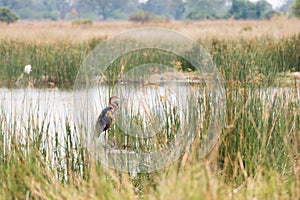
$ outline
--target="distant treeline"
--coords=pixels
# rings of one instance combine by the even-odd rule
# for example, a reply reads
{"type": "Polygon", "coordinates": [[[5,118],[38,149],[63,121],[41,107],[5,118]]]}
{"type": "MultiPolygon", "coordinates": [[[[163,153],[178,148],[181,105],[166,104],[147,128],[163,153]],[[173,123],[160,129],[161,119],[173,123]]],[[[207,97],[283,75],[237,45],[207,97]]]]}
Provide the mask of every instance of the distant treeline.
{"type": "MultiPolygon", "coordinates": [[[[261,0],[254,3],[248,0],[163,0],[149,0],[145,1],[137,0],[21,0],[0,0],[0,7],[6,7],[13,11],[17,15],[19,19],[36,20],[41,20],[45,19],[50,20],[72,20],[80,18],[88,18],[94,20],[128,20],[136,21],[175,20],[192,20],[215,19],[226,19],[230,18],[239,19],[264,19],[269,18],[275,15],[280,14],[280,10],[275,11],[267,1],[261,0]]],[[[290,7],[294,2],[294,0],[288,0],[282,8],[282,12],[288,12],[290,7]]]]}

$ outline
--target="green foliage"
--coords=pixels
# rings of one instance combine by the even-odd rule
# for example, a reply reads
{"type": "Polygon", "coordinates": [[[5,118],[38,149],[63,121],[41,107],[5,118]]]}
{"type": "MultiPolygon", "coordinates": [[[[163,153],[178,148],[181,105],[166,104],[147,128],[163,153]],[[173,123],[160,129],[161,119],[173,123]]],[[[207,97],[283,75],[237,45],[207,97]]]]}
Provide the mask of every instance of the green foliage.
{"type": "Polygon", "coordinates": [[[186,11],[187,7],[186,9],[186,2],[182,0],[172,0],[169,5],[170,7],[170,15],[174,17],[175,20],[182,20],[186,11]]]}
{"type": "Polygon", "coordinates": [[[42,13],[42,14],[41,18],[44,19],[50,20],[54,21],[59,19],[59,13],[51,12],[46,12],[42,13]]]}
{"type": "Polygon", "coordinates": [[[18,10],[18,15],[20,18],[21,19],[33,20],[36,19],[41,19],[42,15],[40,13],[34,12],[28,8],[25,8],[23,9],[19,11],[18,10]]]}
{"type": "Polygon", "coordinates": [[[148,0],[147,2],[141,5],[142,9],[147,12],[151,12],[158,15],[166,15],[166,14],[168,11],[168,3],[169,3],[168,1],[152,0],[148,0]]]}
{"type": "Polygon", "coordinates": [[[233,0],[232,3],[232,5],[229,11],[228,12],[227,17],[229,18],[233,17],[235,19],[263,19],[266,13],[271,11],[272,10],[272,6],[267,2],[263,0],[256,2],[258,3],[253,3],[249,1],[245,0],[233,0]]]}
{"type": "MultiPolygon", "coordinates": [[[[295,36],[279,40],[268,38],[253,39],[243,40],[245,39],[228,41],[214,39],[210,42],[206,41],[198,41],[203,45],[205,49],[209,51],[213,58],[213,61],[222,73],[225,80],[235,80],[239,82],[245,82],[249,74],[257,73],[257,74],[261,81],[268,83],[273,83],[278,73],[293,70],[300,71],[300,34],[295,36]]],[[[249,31],[253,27],[245,26],[242,31],[249,31]]]]}
{"type": "Polygon", "coordinates": [[[212,12],[208,10],[208,11],[199,12],[198,10],[194,10],[190,12],[186,15],[186,19],[193,20],[197,20],[212,19],[216,19],[218,18],[215,13],[212,13],[212,12]]]}
{"type": "Polygon", "coordinates": [[[75,25],[92,25],[93,21],[90,19],[80,18],[82,19],[77,19],[72,21],[72,24],[75,25]]]}
{"type": "MultiPolygon", "coordinates": [[[[225,80],[229,80],[233,79],[241,82],[245,81],[245,75],[248,73],[256,72],[264,76],[263,81],[272,82],[277,73],[284,72],[291,70],[300,70],[300,36],[294,36],[279,40],[268,38],[250,39],[228,40],[221,40],[215,39],[198,41],[212,56],[215,63],[223,73],[225,80]],[[236,67],[235,73],[231,75],[233,65],[236,67]]],[[[32,77],[36,83],[54,82],[60,85],[68,83],[73,83],[77,74],[77,71],[83,60],[88,53],[90,51],[105,38],[97,38],[90,41],[76,44],[62,43],[33,43],[18,41],[0,41],[0,73],[0,82],[15,82],[23,71],[25,65],[30,64],[33,66],[32,77]]],[[[252,26],[244,26],[241,31],[246,32],[252,30],[252,26]]],[[[153,62],[157,61],[161,62],[160,58],[148,58],[153,62]]],[[[187,70],[190,66],[182,65],[182,69],[187,70]]],[[[121,63],[120,66],[123,64],[126,66],[131,64],[127,63],[121,63]]]]}
{"type": "Polygon", "coordinates": [[[177,20],[180,20],[184,18],[184,16],[186,9],[186,2],[182,0],[167,0],[163,1],[157,0],[148,0],[147,2],[143,3],[140,4],[140,9],[142,9],[144,11],[149,12],[162,17],[169,18],[173,18],[177,20]]]}
{"type": "Polygon", "coordinates": [[[154,21],[156,18],[156,17],[153,13],[141,11],[138,11],[138,12],[130,14],[128,20],[134,22],[142,22],[142,23],[154,21]]]}
{"type": "Polygon", "coordinates": [[[295,0],[295,1],[291,8],[292,8],[292,11],[293,15],[294,15],[298,18],[300,18],[300,0],[295,0]]]}
{"type": "Polygon", "coordinates": [[[3,7],[5,8],[0,8],[0,20],[1,22],[12,23],[17,21],[18,19],[18,17],[12,12],[7,8],[3,7]]]}
{"type": "Polygon", "coordinates": [[[67,1],[57,0],[39,1],[41,0],[0,0],[0,6],[4,6],[8,7],[16,13],[22,19],[31,19],[29,20],[38,19],[48,19],[52,20],[65,19],[66,12],[67,13],[71,11],[71,7],[69,3],[67,1]]]}
{"type": "Polygon", "coordinates": [[[110,0],[108,4],[107,0],[84,0],[86,1],[81,1],[80,4],[85,4],[91,9],[99,16],[101,16],[102,20],[106,20],[110,17],[114,17],[112,16],[111,16],[113,12],[120,9],[126,5],[128,1],[129,0],[110,0]]]}
{"type": "MultiPolygon", "coordinates": [[[[107,0],[90,0],[72,1],[72,4],[68,1],[56,0],[43,1],[35,0],[0,0],[0,6],[5,6],[12,10],[22,19],[48,19],[52,20],[67,19],[73,19],[77,17],[84,18],[90,18],[94,20],[121,19],[129,19],[131,14],[136,15],[139,10],[155,14],[163,19],[188,20],[219,19],[229,18],[232,17],[236,19],[260,19],[269,18],[276,13],[272,13],[272,6],[265,0],[260,0],[255,3],[249,0],[174,0],[149,0],[144,2],[137,0],[111,0],[108,4],[107,0]]],[[[282,6],[282,12],[285,12],[290,9],[291,0],[286,0],[287,4],[282,6]]]]}
{"type": "Polygon", "coordinates": [[[0,82],[4,81],[2,78],[6,77],[6,81],[11,82],[15,82],[22,73],[25,65],[31,64],[33,69],[31,75],[35,83],[47,83],[51,82],[59,85],[63,83],[68,84],[73,83],[77,74],[77,71],[81,63],[87,54],[89,45],[55,43],[49,44],[45,43],[41,44],[18,41],[0,41],[0,52],[1,72],[0,82]]]}
{"type": "MultiPolygon", "coordinates": [[[[138,174],[134,177],[127,174],[104,168],[80,143],[80,126],[76,126],[69,119],[52,117],[48,114],[40,115],[31,111],[20,121],[12,116],[12,112],[0,104],[0,173],[0,199],[139,199],[200,199],[204,197],[211,199],[257,199],[261,198],[272,199],[300,199],[299,162],[300,127],[299,82],[294,82],[287,87],[281,88],[272,86],[268,87],[263,83],[274,81],[277,73],[292,70],[300,71],[300,35],[279,39],[271,38],[238,39],[234,40],[207,39],[199,41],[209,52],[224,78],[226,97],[226,126],[220,136],[219,147],[214,150],[217,156],[201,160],[198,155],[200,146],[198,135],[190,148],[176,163],[162,170],[149,174],[138,174]],[[215,159],[216,171],[212,170],[208,164],[212,164],[215,159]],[[50,128],[54,128],[55,135],[50,135],[50,128]],[[49,124],[49,119],[53,119],[55,124],[49,124]]],[[[69,43],[40,43],[16,41],[0,41],[0,81],[6,80],[15,81],[22,72],[25,65],[31,63],[33,70],[31,74],[34,81],[56,81],[61,84],[74,80],[79,66],[90,50],[105,38],[98,38],[91,41],[77,44],[69,43]]],[[[151,57],[151,48],[142,52],[135,52],[115,61],[117,65],[125,64],[125,68],[140,62],[155,62],[163,59],[157,55],[151,57]]],[[[166,115],[173,118],[174,127],[181,122],[170,109],[165,109],[166,115]]],[[[244,26],[242,31],[251,31],[251,26],[244,26]]],[[[117,135],[124,134],[118,129],[113,132],[117,135]]],[[[210,114],[203,119],[209,121],[210,114]]]]}
{"type": "MultiPolygon", "coordinates": [[[[200,146],[198,134],[191,146],[183,156],[176,162],[164,169],[148,174],[138,174],[134,176],[109,169],[96,160],[80,142],[80,127],[70,122],[68,118],[55,118],[49,123],[50,113],[43,115],[31,107],[23,121],[13,117],[11,112],[5,107],[0,105],[0,171],[1,199],[130,199],[200,199],[204,197],[211,199],[257,199],[261,198],[272,199],[300,199],[299,164],[300,132],[299,83],[292,84],[288,88],[266,87],[259,83],[254,83],[253,72],[249,71],[241,76],[246,80],[242,83],[234,79],[230,79],[225,82],[226,99],[226,125],[219,139],[220,143],[206,159],[200,159],[198,155],[200,146]],[[50,128],[54,128],[55,135],[50,134],[50,128]],[[216,168],[212,169],[211,165],[216,168]]],[[[230,73],[232,78],[239,73],[239,66],[232,65],[230,73]]],[[[171,110],[166,109],[166,114],[175,118],[171,110]]],[[[212,120],[208,114],[203,120],[208,121],[212,120]]],[[[123,134],[121,130],[115,129],[116,134],[123,134]]],[[[181,123],[180,118],[176,124],[181,123]]],[[[39,101],[36,106],[40,106],[39,101]]]]}
{"type": "Polygon", "coordinates": [[[189,19],[193,20],[210,19],[216,19],[224,17],[228,8],[228,6],[224,0],[189,0],[185,3],[187,4],[186,18],[189,19]]]}
{"type": "Polygon", "coordinates": [[[277,11],[273,10],[270,11],[265,13],[263,17],[263,18],[268,19],[272,19],[274,17],[282,15],[277,11]]]}

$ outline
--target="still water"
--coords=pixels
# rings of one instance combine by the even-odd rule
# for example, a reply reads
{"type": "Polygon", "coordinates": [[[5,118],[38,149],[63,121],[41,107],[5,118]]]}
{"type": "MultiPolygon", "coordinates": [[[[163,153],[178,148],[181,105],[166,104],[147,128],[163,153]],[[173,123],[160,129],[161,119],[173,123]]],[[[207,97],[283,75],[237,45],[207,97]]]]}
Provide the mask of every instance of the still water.
{"type": "Polygon", "coordinates": [[[44,89],[32,88],[28,87],[28,88],[17,88],[12,89],[4,88],[0,88],[0,118],[2,122],[1,124],[4,137],[6,143],[9,144],[11,140],[11,137],[15,137],[22,141],[28,138],[28,134],[33,134],[35,131],[35,136],[40,135],[39,133],[47,134],[53,141],[55,133],[60,132],[57,135],[60,141],[62,142],[66,136],[66,128],[65,128],[67,121],[71,124],[73,120],[72,109],[72,90],[44,89]]]}
{"type": "MultiPolygon", "coordinates": [[[[16,88],[12,89],[4,88],[0,88],[0,102],[2,126],[3,132],[12,130],[12,128],[17,129],[20,134],[26,132],[33,126],[37,128],[42,132],[47,130],[49,135],[55,134],[54,132],[59,130],[59,135],[64,136],[66,123],[73,124],[74,120],[74,107],[73,102],[75,92],[71,89],[47,89],[29,88],[16,88]]],[[[146,108],[141,110],[137,107],[144,107],[145,102],[150,105],[150,113],[154,104],[152,99],[158,98],[162,101],[162,97],[166,96],[166,91],[156,88],[156,94],[151,90],[135,92],[132,92],[132,87],[122,86],[122,88],[115,92],[122,95],[122,97],[127,99],[126,106],[130,103],[131,109],[141,112],[149,112],[146,108]],[[139,101],[133,101],[139,98],[139,101]],[[132,94],[131,96],[127,94],[132,94]]],[[[102,109],[108,105],[109,89],[105,86],[102,87],[94,88],[91,95],[84,96],[85,93],[80,94],[80,98],[82,98],[82,107],[84,106],[85,98],[93,98],[93,104],[88,112],[92,112],[91,116],[95,119],[102,109]]],[[[261,89],[253,93],[265,103],[272,103],[275,97],[277,98],[288,99],[291,94],[295,98],[299,97],[299,90],[295,90],[294,88],[284,87],[280,88],[274,87],[261,89]]],[[[178,104],[177,106],[181,108],[185,106],[191,92],[189,87],[182,86],[181,87],[173,90],[175,94],[169,94],[170,104],[178,104]],[[181,94],[176,94],[179,90],[181,94]]],[[[205,98],[205,91],[201,91],[200,97],[205,98]]]]}
{"type": "MultiPolygon", "coordinates": [[[[71,89],[47,89],[29,88],[16,88],[12,89],[4,88],[0,88],[0,102],[2,126],[2,130],[8,130],[13,127],[20,129],[20,132],[27,130],[32,126],[46,129],[51,132],[61,130],[60,134],[64,135],[65,126],[67,121],[71,124],[73,124],[73,114],[74,108],[73,104],[74,96],[74,91],[71,89]],[[44,127],[46,123],[48,127],[44,127]]],[[[261,89],[253,93],[265,103],[272,103],[275,97],[277,98],[288,99],[291,94],[295,98],[299,97],[299,90],[295,90],[295,88],[283,87],[281,88],[273,87],[261,89]]],[[[132,100],[137,99],[144,104],[141,100],[148,102],[147,104],[151,104],[152,97],[155,96],[161,100],[162,96],[166,96],[165,91],[156,88],[157,94],[149,94],[150,90],[137,93],[135,92],[132,96],[128,96],[128,93],[132,93],[132,87],[123,86],[120,90],[124,98],[128,98],[126,104],[130,103],[132,105],[132,109],[137,110],[139,103],[132,100]],[[141,94],[144,96],[142,100],[141,94]]],[[[103,108],[108,105],[108,99],[109,95],[101,95],[103,93],[108,94],[108,88],[104,86],[93,89],[92,94],[94,98],[92,108],[93,117],[96,118],[103,108]]],[[[177,103],[180,108],[184,107],[189,97],[190,89],[184,86],[180,86],[182,87],[172,91],[180,90],[181,94],[168,94],[171,100],[171,104],[177,103]],[[177,97],[177,101],[173,100],[177,97]]],[[[82,106],[84,106],[84,91],[82,95],[82,106]]],[[[205,91],[202,91],[202,97],[205,98],[205,91]]],[[[153,108],[153,103],[149,106],[153,108]]],[[[145,110],[140,110],[140,112],[145,112],[145,110]]],[[[87,98],[91,98],[90,94],[87,98]]]]}
{"type": "MultiPolygon", "coordinates": [[[[209,119],[214,122],[221,114],[216,114],[218,109],[225,109],[220,112],[223,117],[226,109],[224,105],[218,105],[224,103],[220,93],[212,97],[215,99],[215,105],[211,103],[212,99],[205,103],[205,99],[212,98],[211,94],[204,88],[195,88],[184,85],[176,86],[175,88],[169,87],[150,86],[149,88],[139,88],[123,85],[110,92],[109,86],[101,86],[92,88],[88,91],[74,91],[71,89],[17,88],[10,89],[6,88],[0,88],[0,115],[2,136],[5,144],[9,146],[13,136],[22,143],[26,144],[29,137],[33,142],[38,137],[42,137],[47,143],[43,144],[45,149],[49,149],[49,157],[53,154],[58,142],[61,146],[65,146],[68,132],[72,134],[72,138],[79,141],[80,136],[74,125],[78,116],[78,111],[88,113],[90,121],[83,121],[87,122],[89,126],[93,127],[96,119],[102,109],[108,105],[108,97],[113,94],[126,98],[126,101],[120,105],[120,121],[116,120],[124,130],[124,133],[129,126],[134,133],[127,132],[130,136],[145,137],[144,133],[148,131],[151,137],[155,133],[156,129],[163,129],[158,125],[168,123],[171,125],[168,129],[173,130],[171,126],[179,126],[178,130],[184,133],[178,136],[186,136],[189,132],[203,128],[203,124],[207,118],[206,112],[211,112],[209,119]],[[141,116],[139,123],[144,129],[131,123],[136,116],[141,116]],[[179,122],[173,124],[168,118],[178,116],[179,122]],[[188,116],[192,113],[196,116],[196,120],[188,116]],[[164,115],[166,111],[174,114],[168,115],[164,115]],[[88,108],[85,102],[90,102],[88,108]],[[127,115],[130,119],[125,120],[127,115]],[[174,108],[178,108],[175,113],[174,108]],[[150,130],[154,130],[153,134],[150,130]]],[[[269,87],[267,88],[260,88],[254,91],[248,90],[248,92],[252,94],[248,97],[259,99],[267,111],[268,105],[275,103],[282,107],[287,102],[293,101],[300,106],[300,91],[298,88],[286,87],[269,87]]],[[[212,132],[216,129],[212,122],[211,128],[212,132]]],[[[207,137],[219,138],[214,135],[208,135],[207,137]]],[[[244,93],[242,89],[235,94],[244,93]]],[[[71,141],[74,145],[76,141],[71,141]]]]}

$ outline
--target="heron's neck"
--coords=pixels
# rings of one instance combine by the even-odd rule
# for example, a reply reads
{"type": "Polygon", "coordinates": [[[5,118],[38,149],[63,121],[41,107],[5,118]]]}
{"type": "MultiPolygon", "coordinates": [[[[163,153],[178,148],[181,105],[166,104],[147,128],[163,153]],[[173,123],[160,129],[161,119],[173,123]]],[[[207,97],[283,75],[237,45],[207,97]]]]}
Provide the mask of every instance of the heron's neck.
{"type": "Polygon", "coordinates": [[[116,102],[112,102],[110,103],[113,108],[118,108],[119,107],[117,103],[116,102]]]}

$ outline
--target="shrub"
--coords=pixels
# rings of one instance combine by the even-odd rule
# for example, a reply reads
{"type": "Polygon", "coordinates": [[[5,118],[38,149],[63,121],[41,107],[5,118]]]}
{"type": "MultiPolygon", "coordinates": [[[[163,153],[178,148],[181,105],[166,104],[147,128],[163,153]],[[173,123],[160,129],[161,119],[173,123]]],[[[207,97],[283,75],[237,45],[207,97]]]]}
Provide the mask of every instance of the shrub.
{"type": "Polygon", "coordinates": [[[48,19],[53,21],[58,20],[59,13],[53,12],[43,12],[42,15],[43,20],[44,19],[48,19]]]}
{"type": "Polygon", "coordinates": [[[294,4],[292,5],[291,10],[292,8],[292,13],[298,18],[300,18],[300,0],[296,0],[294,4]]]}
{"type": "Polygon", "coordinates": [[[270,11],[263,15],[265,16],[263,18],[270,20],[272,18],[278,16],[280,16],[280,13],[274,10],[270,11]]]}
{"type": "Polygon", "coordinates": [[[1,22],[12,23],[17,21],[18,19],[18,17],[12,12],[7,8],[5,7],[1,8],[0,9],[0,20],[1,22]]]}
{"type": "Polygon", "coordinates": [[[72,22],[73,25],[91,25],[93,23],[91,19],[87,19],[81,18],[83,19],[77,19],[73,21],[72,22]]]}
{"type": "Polygon", "coordinates": [[[131,21],[136,22],[140,22],[144,23],[147,22],[154,21],[156,17],[153,13],[141,11],[138,11],[138,12],[130,14],[128,20],[131,21]]]}

